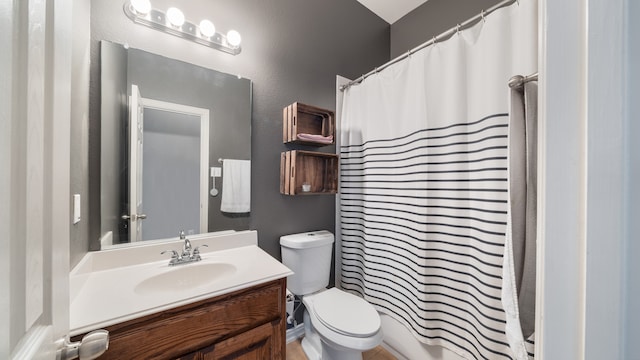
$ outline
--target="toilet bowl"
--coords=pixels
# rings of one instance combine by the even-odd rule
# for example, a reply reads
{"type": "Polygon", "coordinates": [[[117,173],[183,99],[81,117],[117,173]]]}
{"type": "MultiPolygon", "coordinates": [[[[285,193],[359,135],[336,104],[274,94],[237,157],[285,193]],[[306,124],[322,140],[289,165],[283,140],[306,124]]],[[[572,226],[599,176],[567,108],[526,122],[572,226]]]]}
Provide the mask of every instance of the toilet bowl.
{"type": "Polygon", "coordinates": [[[380,318],[373,306],[360,297],[335,288],[327,289],[333,239],[333,234],[327,231],[320,231],[280,237],[283,263],[295,273],[288,278],[288,287],[291,292],[301,297],[305,307],[304,318],[305,335],[302,341],[302,347],[309,360],[362,360],[362,352],[373,348],[380,344],[383,338],[380,318]]]}
{"type": "MultiPolygon", "coordinates": [[[[320,351],[321,355],[318,359],[328,360],[335,359],[349,360],[354,359],[362,359],[362,351],[370,350],[382,342],[383,334],[379,315],[371,304],[359,297],[336,288],[332,288],[312,294],[304,296],[305,314],[308,318],[312,327],[312,337],[314,333],[320,338],[320,351]]],[[[317,341],[313,346],[318,346],[317,341]]],[[[305,317],[305,327],[307,321],[305,317]]]]}

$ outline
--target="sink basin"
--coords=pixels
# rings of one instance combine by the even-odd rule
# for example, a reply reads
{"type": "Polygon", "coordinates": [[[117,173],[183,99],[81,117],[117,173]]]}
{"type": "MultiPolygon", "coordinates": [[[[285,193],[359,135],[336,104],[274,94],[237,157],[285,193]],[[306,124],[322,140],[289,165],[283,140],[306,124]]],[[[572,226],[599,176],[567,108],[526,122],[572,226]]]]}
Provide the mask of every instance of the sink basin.
{"type": "Polygon", "coordinates": [[[236,272],[236,267],[227,263],[201,263],[199,264],[178,265],[165,272],[150,277],[142,281],[135,286],[134,292],[140,295],[153,295],[164,294],[170,292],[176,292],[185,291],[204,286],[206,286],[236,272]]]}

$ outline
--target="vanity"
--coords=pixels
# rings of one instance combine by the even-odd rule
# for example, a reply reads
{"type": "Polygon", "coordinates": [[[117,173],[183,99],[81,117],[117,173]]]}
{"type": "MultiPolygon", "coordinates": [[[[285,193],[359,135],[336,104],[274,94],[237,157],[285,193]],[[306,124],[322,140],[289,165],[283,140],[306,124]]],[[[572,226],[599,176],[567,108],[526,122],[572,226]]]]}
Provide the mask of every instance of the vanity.
{"type": "Polygon", "coordinates": [[[164,250],[181,252],[184,241],[157,242],[153,241],[148,244],[88,253],[70,274],[71,296],[71,335],[74,340],[95,329],[109,330],[109,348],[99,359],[285,359],[285,318],[286,276],[293,273],[278,261],[257,247],[257,233],[253,231],[227,231],[190,236],[192,247],[200,247],[201,261],[169,267],[169,254],[159,255],[164,250]]]}

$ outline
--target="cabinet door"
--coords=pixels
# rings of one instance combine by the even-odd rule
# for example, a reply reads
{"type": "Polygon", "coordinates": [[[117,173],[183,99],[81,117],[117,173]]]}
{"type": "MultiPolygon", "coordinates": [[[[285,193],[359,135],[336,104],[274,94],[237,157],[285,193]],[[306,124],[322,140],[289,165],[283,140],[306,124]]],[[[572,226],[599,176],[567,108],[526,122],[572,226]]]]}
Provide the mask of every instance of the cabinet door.
{"type": "Polygon", "coordinates": [[[276,359],[283,359],[274,342],[274,331],[278,330],[270,323],[268,323],[218,343],[179,358],[181,360],[223,360],[228,359],[253,360],[276,359]]]}

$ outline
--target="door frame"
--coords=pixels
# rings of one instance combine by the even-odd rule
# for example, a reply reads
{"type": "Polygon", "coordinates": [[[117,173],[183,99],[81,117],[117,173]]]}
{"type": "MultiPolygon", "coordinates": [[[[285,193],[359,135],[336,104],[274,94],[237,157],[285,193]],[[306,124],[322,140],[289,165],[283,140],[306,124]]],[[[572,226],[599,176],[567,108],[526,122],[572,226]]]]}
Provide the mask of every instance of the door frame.
{"type": "Polygon", "coordinates": [[[142,226],[141,222],[145,218],[140,218],[141,206],[144,200],[142,198],[142,192],[138,185],[141,183],[143,175],[141,170],[143,162],[142,150],[144,138],[144,101],[137,85],[131,84],[131,95],[129,98],[129,161],[129,207],[128,211],[129,239],[130,243],[140,241],[142,237],[142,226]]]}

